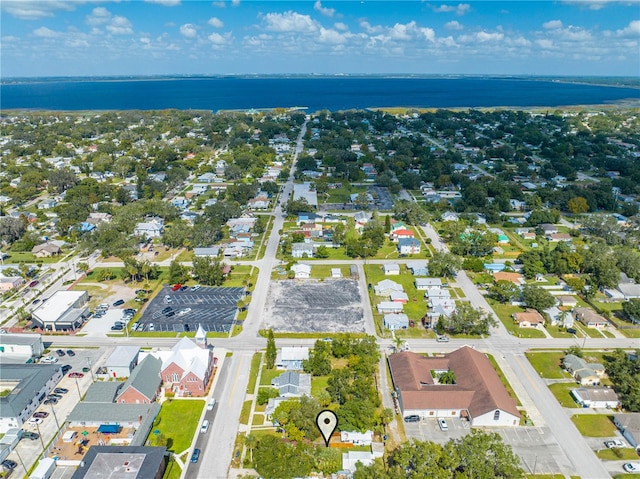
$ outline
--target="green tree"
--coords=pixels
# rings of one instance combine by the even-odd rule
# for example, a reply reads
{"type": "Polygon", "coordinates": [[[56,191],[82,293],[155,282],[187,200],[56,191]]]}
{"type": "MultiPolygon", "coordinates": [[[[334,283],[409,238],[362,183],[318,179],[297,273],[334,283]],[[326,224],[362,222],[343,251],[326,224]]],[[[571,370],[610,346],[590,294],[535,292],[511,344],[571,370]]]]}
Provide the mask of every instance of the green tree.
{"type": "Polygon", "coordinates": [[[275,340],[273,332],[270,328],[267,333],[267,342],[265,360],[267,369],[272,369],[275,367],[275,363],[277,355],[277,352],[275,340]]]}
{"type": "Polygon", "coordinates": [[[623,311],[630,322],[635,323],[640,323],[640,299],[634,299],[636,298],[623,302],[622,307],[623,311]]]}
{"type": "Polygon", "coordinates": [[[440,384],[445,384],[449,385],[456,384],[456,379],[454,371],[453,371],[449,369],[449,370],[438,375],[438,380],[440,384]]]}
{"type": "Polygon", "coordinates": [[[456,275],[457,271],[461,269],[463,259],[451,253],[439,251],[435,251],[429,263],[429,273],[435,276],[446,277],[453,277],[456,275]]]}
{"type": "Polygon", "coordinates": [[[268,403],[269,399],[278,397],[279,393],[278,389],[272,388],[264,388],[259,388],[256,400],[259,405],[264,405],[268,403]]]}
{"type": "Polygon", "coordinates": [[[469,303],[462,303],[457,307],[455,312],[449,317],[441,317],[438,322],[438,330],[443,329],[453,334],[465,334],[484,335],[488,334],[491,326],[495,326],[497,323],[493,317],[481,310],[473,308],[469,303]]]}
{"type": "Polygon", "coordinates": [[[568,211],[574,214],[580,214],[585,213],[589,210],[589,206],[587,200],[583,197],[577,196],[572,198],[568,201],[567,206],[568,211]]]}
{"type": "Polygon", "coordinates": [[[523,288],[522,294],[523,300],[526,306],[541,312],[551,307],[555,304],[556,300],[549,292],[542,288],[534,285],[530,285],[526,284],[523,288]]]}
{"type": "Polygon", "coordinates": [[[249,450],[251,463],[253,464],[253,451],[257,445],[258,441],[257,437],[253,434],[249,433],[244,437],[244,441],[245,447],[249,450]]]}
{"type": "Polygon", "coordinates": [[[489,288],[488,293],[490,297],[502,303],[511,302],[514,298],[518,298],[520,295],[520,288],[510,281],[503,280],[499,280],[489,288]]]}
{"type": "Polygon", "coordinates": [[[212,286],[219,286],[223,284],[225,280],[224,268],[224,264],[220,259],[208,257],[194,257],[193,262],[193,276],[201,284],[212,286]]]}
{"type": "Polygon", "coordinates": [[[189,278],[189,271],[188,267],[181,265],[178,261],[174,260],[170,263],[169,270],[169,282],[179,284],[186,282],[189,278]]]}

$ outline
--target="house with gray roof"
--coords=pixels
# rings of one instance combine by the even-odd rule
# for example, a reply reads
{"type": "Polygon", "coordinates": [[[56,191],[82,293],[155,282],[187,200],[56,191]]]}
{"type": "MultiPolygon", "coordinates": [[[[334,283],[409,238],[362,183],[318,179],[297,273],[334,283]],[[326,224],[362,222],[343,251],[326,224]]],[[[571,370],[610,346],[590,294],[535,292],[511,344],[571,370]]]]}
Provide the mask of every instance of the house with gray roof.
{"type": "Polygon", "coordinates": [[[161,360],[151,355],[147,355],[138,365],[133,371],[123,386],[117,397],[116,402],[124,404],[145,404],[154,402],[160,390],[161,381],[160,372],[162,364],[161,360]]]}
{"type": "Polygon", "coordinates": [[[306,243],[295,243],[291,245],[292,249],[291,256],[295,258],[313,257],[315,248],[313,243],[306,243]]]}
{"type": "Polygon", "coordinates": [[[117,346],[107,359],[104,368],[106,371],[108,378],[128,378],[131,374],[138,362],[138,356],[141,349],[137,346],[122,346],[117,346]]]}
{"type": "Polygon", "coordinates": [[[411,261],[406,263],[406,267],[410,270],[413,276],[428,276],[428,266],[427,261],[411,261]]]}
{"type": "Polygon", "coordinates": [[[301,373],[291,371],[287,371],[276,377],[272,380],[271,385],[279,390],[280,397],[290,397],[311,396],[311,374],[301,373]]]}
{"type": "Polygon", "coordinates": [[[640,413],[626,413],[622,414],[613,414],[613,421],[616,426],[622,435],[636,451],[640,454],[640,413]]]}
{"type": "Polygon", "coordinates": [[[123,446],[91,446],[80,464],[71,477],[71,479],[76,479],[129,477],[133,479],[141,478],[159,479],[163,477],[167,465],[166,447],[123,446]]]}
{"type": "Polygon", "coordinates": [[[0,433],[4,434],[8,430],[14,428],[20,428],[30,417],[62,378],[62,372],[60,367],[56,365],[40,364],[7,364],[2,362],[1,379],[9,393],[4,396],[0,397],[0,433]]]}
{"type": "Polygon", "coordinates": [[[84,402],[110,403],[114,402],[117,395],[124,384],[122,381],[97,381],[90,385],[84,397],[84,402]]]}
{"type": "Polygon", "coordinates": [[[2,364],[11,363],[25,363],[42,356],[45,349],[41,334],[0,334],[0,360],[2,364]]]}

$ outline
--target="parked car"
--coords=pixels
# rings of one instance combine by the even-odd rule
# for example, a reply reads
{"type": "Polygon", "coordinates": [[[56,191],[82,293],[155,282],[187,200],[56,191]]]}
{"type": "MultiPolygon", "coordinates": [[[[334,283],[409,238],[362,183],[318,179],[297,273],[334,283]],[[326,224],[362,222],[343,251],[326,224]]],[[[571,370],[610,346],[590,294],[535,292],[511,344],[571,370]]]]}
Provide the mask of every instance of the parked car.
{"type": "Polygon", "coordinates": [[[165,314],[172,310],[172,307],[168,306],[168,307],[163,308],[161,311],[162,314],[165,314]]]}
{"type": "Polygon", "coordinates": [[[123,310],[125,312],[123,313],[130,314],[135,314],[136,312],[136,310],[132,308],[127,308],[123,310]]]}
{"type": "Polygon", "coordinates": [[[449,338],[446,336],[439,336],[436,338],[436,342],[449,342],[449,338]]]}
{"type": "Polygon", "coordinates": [[[615,439],[617,440],[605,441],[604,443],[606,447],[611,449],[618,448],[622,448],[624,447],[624,443],[622,441],[615,439]]]}
{"type": "Polygon", "coordinates": [[[180,291],[185,291],[190,288],[187,287],[189,286],[184,285],[180,288],[180,291]]]}
{"type": "Polygon", "coordinates": [[[72,350],[67,350],[66,352],[68,356],[73,357],[75,356],[75,352],[72,350]]]}
{"type": "Polygon", "coordinates": [[[187,314],[193,310],[190,308],[183,308],[178,314],[179,316],[183,316],[183,315],[187,314]]]}
{"type": "Polygon", "coordinates": [[[17,467],[17,463],[16,462],[12,460],[6,459],[1,463],[4,468],[11,471],[15,469],[17,467]]]}
{"type": "Polygon", "coordinates": [[[439,419],[438,420],[438,424],[441,430],[444,431],[448,431],[448,426],[446,420],[442,418],[441,418],[439,419]]]}
{"type": "Polygon", "coordinates": [[[68,377],[73,378],[83,378],[84,376],[84,374],[79,372],[73,372],[69,374],[68,377]]]}
{"type": "Polygon", "coordinates": [[[113,304],[114,307],[116,307],[124,304],[126,302],[122,299],[117,299],[113,304]]]}
{"type": "MultiPolygon", "coordinates": [[[[54,399],[59,400],[63,398],[60,395],[56,394],[49,394],[47,397],[47,399],[54,399]]],[[[35,418],[35,413],[34,416],[35,418]]]]}
{"type": "Polygon", "coordinates": [[[627,472],[640,472],[640,462],[636,462],[638,463],[627,463],[623,464],[623,469],[627,472]]]}
{"type": "Polygon", "coordinates": [[[21,438],[24,438],[32,440],[36,440],[39,438],[39,434],[34,432],[27,431],[23,431],[21,435],[21,438]]]}
{"type": "Polygon", "coordinates": [[[168,295],[164,297],[164,301],[167,303],[171,303],[172,302],[172,298],[168,295]]]}
{"type": "Polygon", "coordinates": [[[408,423],[413,422],[419,422],[420,420],[420,419],[419,415],[410,415],[405,417],[404,416],[404,421],[408,423]]]}
{"type": "Polygon", "coordinates": [[[36,299],[32,301],[32,304],[35,305],[39,303],[40,301],[40,299],[36,299]]]}
{"type": "Polygon", "coordinates": [[[43,419],[39,418],[32,417],[26,422],[29,424],[34,425],[38,424],[38,425],[43,423],[43,419]]]}
{"type": "Polygon", "coordinates": [[[45,356],[47,357],[43,357],[40,361],[42,363],[49,363],[47,364],[53,363],[57,363],[59,359],[52,356],[45,356]]]}
{"type": "Polygon", "coordinates": [[[56,388],[52,391],[56,394],[65,394],[69,392],[68,389],[64,388],[56,388]]]}
{"type": "Polygon", "coordinates": [[[199,284],[197,284],[191,288],[191,291],[195,291],[193,292],[200,290],[202,286],[199,284]]]}
{"type": "Polygon", "coordinates": [[[155,328],[154,323],[150,323],[148,327],[148,330],[151,331],[155,331],[155,328]]]}
{"type": "Polygon", "coordinates": [[[191,456],[190,462],[193,463],[197,463],[199,459],[200,451],[200,449],[196,448],[193,452],[191,456]]]}
{"type": "Polygon", "coordinates": [[[33,414],[32,417],[37,418],[43,419],[47,417],[48,417],[49,413],[47,412],[42,411],[38,411],[33,414]]]}
{"type": "Polygon", "coordinates": [[[201,433],[207,433],[209,426],[209,420],[207,419],[205,419],[202,424],[200,430],[201,433]]]}
{"type": "Polygon", "coordinates": [[[121,324],[114,324],[111,328],[112,331],[122,331],[124,328],[125,327],[121,324]]]}
{"type": "Polygon", "coordinates": [[[39,281],[38,280],[34,280],[29,283],[29,287],[32,288],[38,285],[39,283],[39,281]]]}
{"type": "Polygon", "coordinates": [[[56,354],[60,357],[61,357],[65,356],[65,352],[63,350],[59,349],[57,351],[56,349],[56,354]]]}
{"type": "Polygon", "coordinates": [[[182,286],[182,285],[178,283],[179,284],[175,284],[171,289],[171,291],[175,292],[176,291],[180,290],[182,286]]]}
{"type": "Polygon", "coordinates": [[[567,327],[566,332],[570,334],[575,334],[573,335],[577,334],[577,330],[574,328],[568,328],[567,327]]]}
{"type": "Polygon", "coordinates": [[[137,322],[133,323],[131,327],[131,331],[136,331],[139,325],[139,324],[140,323],[137,322]]]}
{"type": "Polygon", "coordinates": [[[63,373],[64,374],[71,370],[72,368],[72,366],[67,364],[62,366],[61,369],[63,373]]]}
{"type": "Polygon", "coordinates": [[[175,315],[175,312],[173,311],[169,311],[169,312],[164,315],[168,318],[169,317],[171,317],[175,315]]]}
{"type": "Polygon", "coordinates": [[[54,405],[58,403],[58,400],[54,398],[48,398],[50,399],[46,399],[44,402],[45,405],[54,405]]]}

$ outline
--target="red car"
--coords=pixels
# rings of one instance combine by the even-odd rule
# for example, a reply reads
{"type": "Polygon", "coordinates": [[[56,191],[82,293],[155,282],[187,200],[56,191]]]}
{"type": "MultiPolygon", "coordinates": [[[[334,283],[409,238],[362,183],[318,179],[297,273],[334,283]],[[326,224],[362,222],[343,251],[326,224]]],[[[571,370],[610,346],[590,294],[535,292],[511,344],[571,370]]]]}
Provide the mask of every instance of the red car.
{"type": "Polygon", "coordinates": [[[180,284],[176,284],[171,288],[172,292],[173,290],[174,292],[179,290],[180,288],[181,290],[182,285],[180,284]]]}
{"type": "Polygon", "coordinates": [[[85,374],[77,372],[72,372],[70,373],[69,373],[68,377],[73,378],[83,378],[85,374]]]}
{"type": "Polygon", "coordinates": [[[29,287],[32,288],[39,284],[39,281],[35,280],[29,283],[29,287]]]}
{"type": "Polygon", "coordinates": [[[49,414],[46,412],[42,411],[38,411],[33,414],[33,417],[36,418],[44,419],[44,418],[48,417],[49,414]]]}

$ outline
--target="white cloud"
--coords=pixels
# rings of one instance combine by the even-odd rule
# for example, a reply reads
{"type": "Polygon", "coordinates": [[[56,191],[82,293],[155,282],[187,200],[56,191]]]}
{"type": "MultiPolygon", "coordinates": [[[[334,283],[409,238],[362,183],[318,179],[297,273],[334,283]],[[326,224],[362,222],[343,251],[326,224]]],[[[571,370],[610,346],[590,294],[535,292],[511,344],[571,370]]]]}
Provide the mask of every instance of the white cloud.
{"type": "Polygon", "coordinates": [[[51,0],[47,1],[35,0],[3,0],[0,4],[0,8],[15,17],[27,20],[32,20],[54,16],[54,12],[57,10],[74,11],[76,5],[83,2],[70,2],[62,0],[51,0]]]}
{"type": "Polygon", "coordinates": [[[500,41],[504,39],[504,34],[495,32],[496,33],[491,33],[483,31],[481,31],[476,34],[477,41],[482,42],[491,42],[500,41]]]}
{"type": "Polygon", "coordinates": [[[469,12],[470,8],[469,4],[461,4],[455,5],[451,5],[443,4],[438,7],[432,6],[433,11],[437,13],[445,13],[454,12],[460,16],[465,14],[469,12]]]}
{"type": "Polygon", "coordinates": [[[398,40],[410,40],[413,36],[416,30],[416,21],[412,21],[407,24],[403,24],[397,23],[389,30],[389,35],[391,39],[398,40]]]}
{"type": "Polygon", "coordinates": [[[445,23],[445,25],[444,25],[447,30],[462,30],[463,28],[462,23],[461,25],[458,21],[454,21],[456,20],[445,23]]]}
{"type": "Polygon", "coordinates": [[[364,20],[360,22],[360,26],[365,32],[369,34],[374,34],[379,33],[384,30],[382,29],[384,28],[379,25],[375,26],[373,26],[368,22],[364,20]]]}
{"type": "Polygon", "coordinates": [[[207,37],[209,41],[218,46],[227,44],[231,41],[232,37],[230,32],[223,34],[219,34],[221,33],[214,32],[207,37]]]}
{"type": "Polygon", "coordinates": [[[540,46],[540,47],[546,50],[549,50],[554,49],[554,44],[552,40],[546,39],[540,39],[535,42],[540,46]]]}
{"type": "Polygon", "coordinates": [[[112,34],[117,35],[128,35],[133,33],[132,25],[130,21],[126,17],[120,16],[115,16],[111,21],[106,27],[106,30],[112,34]]]}
{"type": "Polygon", "coordinates": [[[345,35],[333,29],[329,29],[321,28],[319,37],[318,41],[322,43],[339,44],[343,44],[347,42],[347,39],[345,35]]]}
{"type": "Polygon", "coordinates": [[[420,33],[424,36],[425,39],[429,41],[434,42],[436,38],[435,31],[431,28],[426,27],[420,29],[420,33]]]}
{"type": "Polygon", "coordinates": [[[334,24],[334,28],[337,30],[341,31],[345,31],[349,30],[349,28],[345,23],[341,22],[337,22],[334,24]]]}
{"type": "Polygon", "coordinates": [[[620,0],[565,0],[563,3],[576,5],[582,8],[587,8],[593,10],[599,10],[605,7],[607,3],[617,2],[620,0]]]}
{"type": "Polygon", "coordinates": [[[214,6],[220,8],[225,8],[226,6],[225,2],[223,1],[215,1],[211,4],[214,6]]]}
{"type": "Polygon", "coordinates": [[[38,37],[45,38],[54,38],[60,36],[60,33],[43,26],[33,31],[33,34],[38,37]]]}
{"type": "Polygon", "coordinates": [[[634,20],[629,23],[629,25],[623,29],[616,31],[616,35],[622,37],[640,37],[640,20],[634,20]]]}
{"type": "Polygon", "coordinates": [[[332,17],[335,13],[335,9],[323,7],[320,0],[316,0],[314,4],[314,9],[323,15],[328,17],[332,17]]]}
{"type": "Polygon", "coordinates": [[[269,13],[263,16],[268,30],[280,32],[314,32],[318,30],[319,26],[309,15],[303,15],[292,11],[288,11],[283,13],[269,13]]]}
{"type": "Polygon", "coordinates": [[[553,30],[562,28],[563,25],[561,20],[553,20],[543,23],[543,28],[549,30],[553,30]]]}
{"type": "Polygon", "coordinates": [[[187,38],[192,38],[196,37],[197,33],[196,27],[192,24],[187,23],[187,24],[182,25],[179,30],[180,30],[181,35],[182,35],[187,38]]]}
{"type": "Polygon", "coordinates": [[[86,16],[86,22],[88,25],[95,26],[104,24],[108,22],[111,18],[111,14],[106,8],[102,7],[97,7],[92,10],[91,14],[86,16]]]}
{"type": "Polygon", "coordinates": [[[231,3],[232,6],[235,7],[239,6],[241,2],[239,1],[241,0],[232,0],[231,3]]]}
{"type": "Polygon", "coordinates": [[[223,21],[216,17],[213,17],[209,19],[207,23],[211,26],[215,28],[222,28],[225,26],[224,25],[223,21]]]}
{"type": "Polygon", "coordinates": [[[156,4],[169,7],[177,6],[181,4],[181,0],[144,0],[145,2],[150,3],[156,4]]]}

